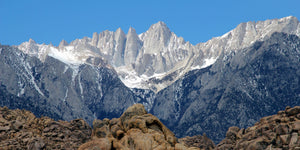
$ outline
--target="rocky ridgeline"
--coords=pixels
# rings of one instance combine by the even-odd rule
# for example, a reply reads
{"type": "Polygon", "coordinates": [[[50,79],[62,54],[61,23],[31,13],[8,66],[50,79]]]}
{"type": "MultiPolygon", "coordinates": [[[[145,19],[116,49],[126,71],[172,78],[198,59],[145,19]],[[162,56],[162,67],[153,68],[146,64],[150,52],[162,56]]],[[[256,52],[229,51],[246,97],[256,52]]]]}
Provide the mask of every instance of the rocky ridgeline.
{"type": "Polygon", "coordinates": [[[286,107],[285,111],[279,111],[277,115],[268,116],[263,118],[253,126],[246,129],[240,129],[237,127],[230,127],[226,134],[226,138],[219,143],[216,148],[220,150],[235,149],[249,149],[253,150],[258,149],[286,150],[291,149],[296,150],[300,150],[300,106],[293,107],[295,108],[286,107]]]}
{"type": "Polygon", "coordinates": [[[17,110],[11,110],[6,107],[0,107],[0,149],[31,149],[29,150],[38,149],[76,149],[82,144],[88,141],[92,132],[92,130],[89,126],[85,121],[81,119],[73,120],[69,122],[63,121],[55,121],[47,117],[36,118],[34,114],[28,111],[16,109],[17,110]]]}
{"type": "MultiPolygon", "coordinates": [[[[197,145],[193,145],[183,142],[186,141],[190,141],[192,140],[178,140],[175,136],[167,127],[162,124],[158,118],[152,115],[147,113],[143,105],[141,104],[135,104],[127,109],[120,118],[115,118],[111,120],[107,119],[101,120],[95,120],[93,123],[93,127],[92,140],[84,144],[79,147],[80,150],[105,149],[107,150],[112,149],[120,149],[124,150],[129,149],[139,149],[144,150],[148,149],[163,150],[174,149],[178,150],[193,149],[200,149],[200,148],[192,147],[197,145]],[[182,143],[177,142],[182,141],[182,143]]],[[[203,142],[212,144],[205,146],[201,145],[201,150],[202,149],[213,149],[214,145],[210,139],[199,136],[203,142]]]]}

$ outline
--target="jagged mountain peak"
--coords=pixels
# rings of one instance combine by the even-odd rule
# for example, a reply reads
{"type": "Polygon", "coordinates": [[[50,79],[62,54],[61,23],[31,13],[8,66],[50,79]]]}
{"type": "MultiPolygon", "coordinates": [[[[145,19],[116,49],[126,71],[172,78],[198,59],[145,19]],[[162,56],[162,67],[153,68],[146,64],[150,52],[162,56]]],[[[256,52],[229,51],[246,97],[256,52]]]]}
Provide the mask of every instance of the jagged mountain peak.
{"type": "Polygon", "coordinates": [[[151,26],[150,28],[168,28],[166,24],[164,22],[160,21],[156,23],[151,26]]]}
{"type": "Polygon", "coordinates": [[[124,31],[119,27],[116,31],[116,33],[119,33],[124,31]]]}
{"type": "Polygon", "coordinates": [[[299,22],[300,21],[296,18],[298,17],[292,16],[288,16],[286,17],[281,18],[278,20],[283,21],[291,21],[291,20],[299,22]]]}
{"type": "Polygon", "coordinates": [[[132,27],[130,27],[128,31],[128,34],[132,34],[132,33],[136,34],[136,30],[132,27]]]}
{"type": "Polygon", "coordinates": [[[148,31],[151,32],[160,32],[167,33],[167,32],[171,33],[170,29],[168,27],[164,22],[160,21],[158,23],[151,25],[151,26],[148,31]]]}
{"type": "Polygon", "coordinates": [[[36,42],[32,39],[30,37],[29,42],[29,44],[36,44],[36,42]]]}
{"type": "Polygon", "coordinates": [[[60,48],[64,48],[63,47],[68,45],[67,41],[63,40],[62,40],[59,45],[58,47],[60,48]]]}

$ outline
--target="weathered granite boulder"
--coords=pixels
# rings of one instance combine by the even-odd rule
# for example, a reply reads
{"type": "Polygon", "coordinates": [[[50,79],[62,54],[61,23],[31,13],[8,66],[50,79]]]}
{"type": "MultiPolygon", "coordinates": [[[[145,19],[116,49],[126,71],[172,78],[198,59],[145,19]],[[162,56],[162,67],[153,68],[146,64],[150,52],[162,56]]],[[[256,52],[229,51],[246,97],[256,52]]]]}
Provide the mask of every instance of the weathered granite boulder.
{"type": "MultiPolygon", "coordinates": [[[[165,126],[161,122],[158,118],[152,115],[147,113],[147,112],[142,104],[135,104],[127,109],[120,118],[109,120],[110,119],[96,120],[94,121],[93,126],[92,140],[84,144],[79,147],[80,150],[103,149],[124,149],[122,150],[131,149],[138,149],[147,150],[154,149],[158,150],[165,149],[163,150],[172,149],[187,149],[189,148],[182,143],[178,143],[178,141],[174,134],[165,126]]],[[[196,149],[200,149],[195,147],[194,147],[196,149]]]]}

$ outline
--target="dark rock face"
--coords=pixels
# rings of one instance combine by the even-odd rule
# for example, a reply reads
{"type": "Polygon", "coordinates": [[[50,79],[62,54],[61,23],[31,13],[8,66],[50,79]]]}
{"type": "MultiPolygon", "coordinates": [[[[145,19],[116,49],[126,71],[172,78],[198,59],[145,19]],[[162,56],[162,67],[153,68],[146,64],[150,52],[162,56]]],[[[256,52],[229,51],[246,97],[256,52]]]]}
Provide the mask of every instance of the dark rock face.
{"type": "Polygon", "coordinates": [[[101,61],[95,61],[100,59],[95,58],[91,59],[86,63],[78,66],[71,66],[48,56],[43,63],[35,57],[31,57],[25,54],[13,47],[5,46],[0,46],[0,74],[0,102],[1,106],[7,106],[10,108],[23,108],[31,111],[38,116],[44,115],[56,119],[71,120],[77,118],[82,118],[91,124],[94,118],[110,118],[117,117],[137,100],[140,101],[144,101],[140,98],[135,98],[134,93],[121,82],[115,72],[107,67],[102,65],[101,61]]]}
{"type": "Polygon", "coordinates": [[[87,124],[84,120],[80,119],[73,120],[69,122],[63,121],[55,121],[47,117],[37,118],[31,112],[24,110],[11,110],[6,107],[0,107],[0,145],[1,149],[76,149],[82,144],[90,140],[92,131],[91,127],[87,124]]]}
{"type": "Polygon", "coordinates": [[[297,36],[280,33],[274,33],[270,38],[262,42],[256,42],[250,47],[238,51],[222,54],[212,66],[199,70],[193,70],[167,88],[161,91],[157,94],[153,108],[150,112],[162,120],[162,122],[172,130],[179,137],[206,133],[208,137],[212,139],[217,143],[224,137],[227,129],[231,126],[237,126],[244,128],[251,126],[261,117],[273,114],[289,105],[291,106],[300,105],[300,97],[299,93],[300,89],[300,40],[297,36]]]}

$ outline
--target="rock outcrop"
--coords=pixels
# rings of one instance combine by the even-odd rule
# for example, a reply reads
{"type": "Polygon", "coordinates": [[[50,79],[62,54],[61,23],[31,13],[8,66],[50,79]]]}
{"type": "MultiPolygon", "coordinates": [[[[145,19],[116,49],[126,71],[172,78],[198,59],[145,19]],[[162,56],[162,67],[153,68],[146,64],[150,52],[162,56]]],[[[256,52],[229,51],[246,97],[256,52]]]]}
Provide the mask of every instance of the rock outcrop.
{"type": "Polygon", "coordinates": [[[11,110],[6,107],[0,107],[0,149],[51,149],[76,149],[82,144],[88,141],[90,137],[92,131],[90,127],[84,120],[80,119],[73,120],[69,122],[63,121],[55,121],[47,117],[36,118],[34,114],[28,111],[16,109],[17,110],[11,110]]]}
{"type": "Polygon", "coordinates": [[[263,118],[253,126],[246,129],[241,129],[237,127],[230,127],[226,134],[226,138],[217,145],[216,149],[220,150],[235,149],[281,149],[285,150],[290,149],[300,150],[300,105],[292,108],[288,107],[283,111],[279,111],[277,115],[268,116],[263,118]]]}
{"type": "Polygon", "coordinates": [[[195,147],[205,150],[213,150],[215,147],[215,145],[212,140],[207,137],[206,134],[203,134],[203,136],[199,135],[197,135],[190,137],[189,136],[182,138],[178,139],[179,142],[184,144],[185,146],[190,147],[195,147]]]}
{"type": "MultiPolygon", "coordinates": [[[[78,150],[104,149],[120,149],[124,150],[129,149],[142,149],[140,150],[153,149],[159,150],[174,149],[182,150],[185,149],[200,149],[196,147],[191,147],[196,145],[182,143],[178,143],[178,141],[174,134],[165,126],[159,121],[159,119],[152,115],[147,113],[147,112],[142,104],[135,104],[127,109],[120,118],[115,118],[111,120],[107,119],[99,120],[95,120],[93,123],[93,127],[92,140],[80,146],[78,150]]],[[[211,140],[206,139],[203,141],[207,141],[213,144],[211,140]]],[[[201,146],[202,149],[208,149],[204,146],[201,146]]]]}

